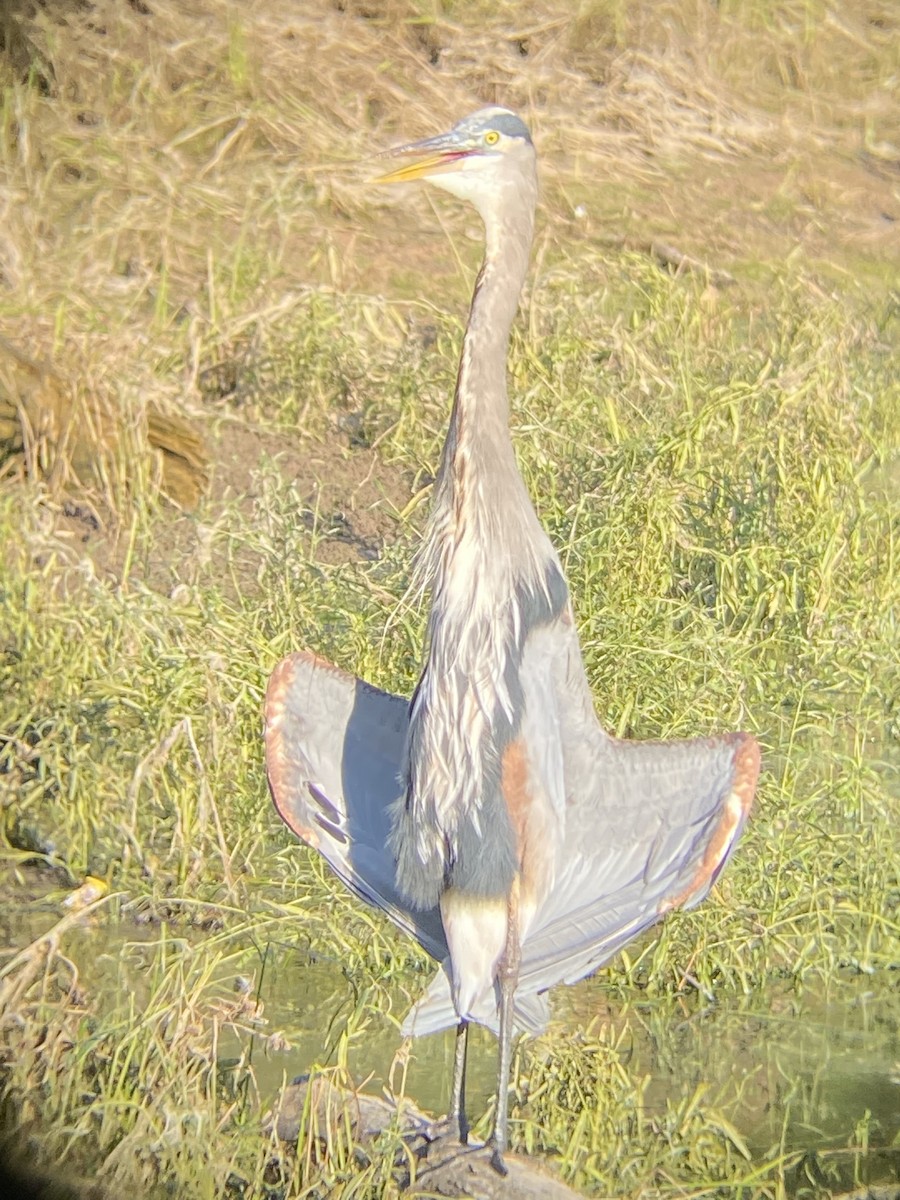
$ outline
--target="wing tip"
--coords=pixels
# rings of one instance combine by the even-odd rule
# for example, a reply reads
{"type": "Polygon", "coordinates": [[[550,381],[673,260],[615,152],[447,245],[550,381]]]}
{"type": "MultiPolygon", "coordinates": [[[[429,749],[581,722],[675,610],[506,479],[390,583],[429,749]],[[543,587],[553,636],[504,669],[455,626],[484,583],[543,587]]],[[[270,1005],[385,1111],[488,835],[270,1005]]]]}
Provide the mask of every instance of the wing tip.
{"type": "Polygon", "coordinates": [[[343,674],[326,659],[305,650],[289,654],[277,663],[268,680],[264,705],[264,740],[266,773],[273,804],[282,820],[301,841],[315,849],[321,848],[319,834],[306,818],[312,817],[303,796],[303,789],[309,790],[311,783],[301,752],[290,748],[285,729],[289,695],[303,672],[325,671],[343,674]]]}
{"type": "Polygon", "coordinates": [[[761,764],[761,749],[756,737],[744,732],[726,735],[727,740],[733,747],[733,771],[730,789],[720,808],[720,816],[708,840],[701,860],[687,886],[675,895],[661,900],[658,910],[660,917],[675,908],[696,904],[706,895],[730,856],[745,821],[752,807],[761,764]]]}
{"type": "Polygon", "coordinates": [[[732,788],[732,794],[740,807],[742,819],[749,814],[754,799],[761,766],[761,749],[758,740],[750,734],[742,732],[732,735],[735,745],[734,761],[735,765],[735,776],[732,788]]]}
{"type": "Polygon", "coordinates": [[[309,650],[301,650],[290,653],[277,662],[269,677],[266,690],[265,707],[267,718],[272,704],[277,701],[283,701],[286,692],[296,680],[301,667],[310,672],[324,672],[338,676],[346,676],[346,673],[323,657],[309,650]]]}

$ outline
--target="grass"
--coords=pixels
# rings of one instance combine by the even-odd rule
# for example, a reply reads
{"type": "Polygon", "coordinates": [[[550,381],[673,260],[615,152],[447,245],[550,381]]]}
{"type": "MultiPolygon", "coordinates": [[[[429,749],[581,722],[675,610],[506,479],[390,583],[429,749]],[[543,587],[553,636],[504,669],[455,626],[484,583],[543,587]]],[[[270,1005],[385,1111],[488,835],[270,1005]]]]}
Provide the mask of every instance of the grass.
{"type": "Polygon", "coordinates": [[[203,0],[205,23],[160,0],[151,16],[103,1],[59,24],[46,14],[27,29],[55,73],[46,86],[3,76],[0,330],[58,371],[78,397],[122,414],[127,437],[99,451],[92,490],[52,471],[22,479],[13,456],[0,490],[0,791],[9,950],[0,979],[5,1110],[32,1158],[110,1192],[210,1196],[394,1195],[394,1134],[360,1160],[341,1113],[324,1140],[308,1111],[295,1149],[260,1129],[276,1078],[316,1063],[329,1078],[377,1076],[414,1092],[444,1068],[424,1044],[408,1066],[395,1027],[429,972],[417,950],[360,907],[280,827],[265,794],[260,737],[261,692],[277,658],[304,644],[386,688],[408,693],[417,678],[425,611],[408,586],[447,417],[467,291],[479,252],[471,218],[451,204],[363,191],[347,161],[472,107],[472,93],[523,107],[540,137],[545,185],[542,226],[510,363],[518,462],[569,576],[599,718],[620,736],[656,737],[743,726],[762,739],[765,765],[755,816],[715,895],[697,911],[672,918],[578,993],[599,1017],[561,1013],[545,1039],[519,1047],[513,1139],[588,1194],[812,1195],[891,1177],[896,1132],[882,1113],[791,1076],[784,1050],[745,1080],[711,1059],[662,1095],[648,1045],[668,1056],[711,1017],[707,996],[753,1021],[787,1003],[804,1023],[814,1002],[858,981],[885,997],[898,964],[896,455],[898,427],[896,245],[873,214],[896,204],[885,146],[894,135],[880,89],[897,68],[886,8],[751,4],[585,5],[574,22],[551,4],[541,25],[510,4],[484,11],[405,5],[249,15],[203,0]],[[211,494],[190,514],[165,504],[147,437],[147,403],[190,417],[208,438],[218,467],[211,494]],[[657,237],[737,279],[716,287],[702,270],[672,274],[644,250],[657,237]],[[83,917],[57,909],[87,873],[105,879],[110,893],[83,917]],[[312,1019],[298,1010],[293,962],[310,961],[312,1019]],[[842,1115],[808,1144],[801,1136],[829,1105],[842,1115]],[[315,88],[304,62],[327,62],[315,88]]]}

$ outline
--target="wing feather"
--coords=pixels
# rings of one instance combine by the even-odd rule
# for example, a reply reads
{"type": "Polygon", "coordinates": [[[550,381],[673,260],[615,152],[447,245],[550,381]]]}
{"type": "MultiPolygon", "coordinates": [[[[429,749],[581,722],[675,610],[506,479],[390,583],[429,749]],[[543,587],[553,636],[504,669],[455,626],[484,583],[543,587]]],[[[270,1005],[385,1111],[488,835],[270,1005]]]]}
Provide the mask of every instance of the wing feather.
{"type": "Polygon", "coordinates": [[[538,992],[560,980],[571,984],[597,969],[634,937],[675,907],[691,907],[703,899],[734,848],[752,802],[759,766],[759,748],[754,738],[742,733],[713,738],[663,743],[628,743],[605,738],[594,749],[595,786],[590,793],[570,799],[565,843],[555,886],[537,912],[523,950],[520,986],[538,992]]]}
{"type": "Polygon", "coordinates": [[[415,938],[431,956],[442,962],[448,951],[438,908],[416,913],[404,901],[395,887],[393,858],[387,847],[391,819],[389,810],[401,793],[399,774],[407,722],[408,702],[371,686],[309,653],[296,653],[279,662],[270,679],[266,697],[266,764],[272,798],[283,820],[301,840],[320,852],[341,880],[359,897],[385,912],[396,925],[415,938]]]}
{"type": "MultiPolygon", "coordinates": [[[[573,627],[563,617],[554,636],[535,638],[527,697],[526,730],[554,742],[537,748],[542,788],[559,815],[562,832],[552,848],[556,858],[554,885],[536,907],[524,944],[516,1003],[516,1025],[537,1033],[547,1021],[546,990],[558,982],[574,983],[611,959],[626,943],[674,907],[699,903],[733,850],[752,801],[760,763],[757,741],[745,733],[670,743],[633,743],[611,740],[596,724],[573,627]]],[[[388,847],[392,806],[402,792],[400,773],[408,720],[408,701],[372,687],[306,652],[284,658],[271,676],[266,699],[266,760],[271,793],[280,815],[297,836],[321,853],[348,889],[384,912],[442,965],[427,991],[408,1016],[405,1032],[434,1032],[457,1023],[447,976],[449,952],[438,907],[416,912],[396,888],[394,859],[388,847]]],[[[475,1019],[496,1030],[498,1017],[489,992],[475,1019]]]]}

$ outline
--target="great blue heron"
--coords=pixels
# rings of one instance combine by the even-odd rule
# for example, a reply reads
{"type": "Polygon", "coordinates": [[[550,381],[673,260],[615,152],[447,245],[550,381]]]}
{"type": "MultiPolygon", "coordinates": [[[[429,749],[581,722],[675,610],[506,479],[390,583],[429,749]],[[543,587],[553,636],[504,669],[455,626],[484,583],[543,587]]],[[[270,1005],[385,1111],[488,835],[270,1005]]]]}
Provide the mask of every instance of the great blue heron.
{"type": "Polygon", "coordinates": [[[485,224],[486,253],[475,287],[424,552],[432,596],[424,669],[411,702],[378,690],[305,652],[289,656],[274,671],[267,691],[267,769],[274,801],[283,819],[301,839],[318,849],[347,887],[382,910],[442,964],[403,1028],[417,1034],[458,1027],[451,1111],[462,1141],[467,1137],[464,1088],[467,1024],[475,1020],[499,1031],[500,1061],[492,1162],[504,1171],[512,1029],[541,1030],[547,1018],[545,991],[558,982],[573,983],[597,969],[631,939],[675,906],[692,906],[705,896],[732,850],[752,802],[759,768],[759,744],[747,733],[665,743],[620,741],[609,736],[596,721],[561,563],[536,515],[513,456],[505,372],[509,335],[528,265],[537,195],[535,152],[528,129],[514,113],[497,107],[480,110],[444,134],[388,152],[407,161],[378,182],[426,179],[475,204],[485,224]]]}

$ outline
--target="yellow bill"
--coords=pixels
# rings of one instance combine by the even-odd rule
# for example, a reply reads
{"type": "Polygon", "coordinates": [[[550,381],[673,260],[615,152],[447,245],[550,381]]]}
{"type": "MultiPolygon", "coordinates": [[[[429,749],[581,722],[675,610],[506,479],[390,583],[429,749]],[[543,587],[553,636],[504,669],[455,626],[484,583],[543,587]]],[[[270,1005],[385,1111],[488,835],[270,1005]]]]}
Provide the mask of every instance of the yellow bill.
{"type": "MultiPolygon", "coordinates": [[[[441,153],[433,153],[416,161],[407,163],[371,180],[375,184],[383,184],[410,181],[460,169],[462,160],[472,152],[455,150],[441,153]]],[[[403,150],[394,153],[415,152],[411,149],[407,151],[403,150]]]]}

